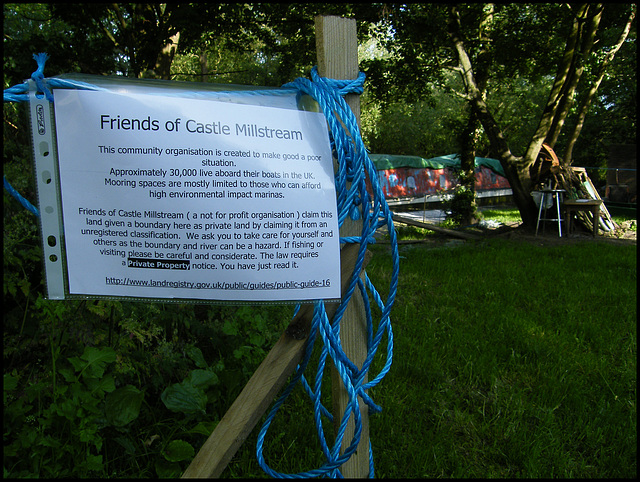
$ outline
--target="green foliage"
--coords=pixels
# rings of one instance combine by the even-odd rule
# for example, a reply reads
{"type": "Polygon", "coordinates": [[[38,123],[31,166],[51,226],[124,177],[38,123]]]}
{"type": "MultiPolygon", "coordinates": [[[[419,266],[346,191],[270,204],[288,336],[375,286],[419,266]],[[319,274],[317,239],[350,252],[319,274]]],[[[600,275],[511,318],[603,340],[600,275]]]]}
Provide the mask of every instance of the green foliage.
{"type": "MultiPolygon", "coordinates": [[[[375,427],[376,468],[382,476],[451,475],[635,476],[635,290],[635,257],[615,251],[512,251],[496,245],[484,245],[447,256],[405,252],[400,294],[394,309],[398,322],[394,388],[380,390],[384,425],[375,427]],[[487,272],[501,272],[502,278],[485,280],[487,272]]],[[[5,477],[178,477],[283,330],[293,311],[286,306],[223,306],[78,300],[58,302],[43,299],[42,255],[36,218],[3,193],[3,424],[5,477]]],[[[464,111],[452,92],[459,86],[442,70],[455,60],[445,31],[447,5],[315,4],[56,5],[3,3],[5,88],[22,82],[36,67],[30,55],[46,50],[51,56],[44,75],[72,72],[153,76],[159,55],[176,31],[181,33],[171,72],[175,78],[199,80],[205,57],[209,73],[231,72],[210,79],[236,83],[278,85],[305,74],[315,62],[312,16],[322,13],[356,16],[362,41],[369,32],[379,32],[388,53],[360,65],[367,74],[367,92],[363,98],[363,132],[373,151],[434,156],[457,151],[457,131],[464,126],[464,111]]],[[[560,51],[571,9],[553,4],[496,6],[493,73],[488,84],[488,102],[516,153],[520,153],[534,128],[560,51]]],[[[609,143],[636,143],[636,25],[610,68],[575,150],[576,165],[603,165],[609,143]]],[[[36,198],[25,105],[4,104],[3,174],[32,203],[36,198]]],[[[274,438],[286,445],[273,448],[292,467],[303,458],[283,440],[289,424],[307,439],[310,429],[297,421],[308,406],[299,399],[288,402],[293,411],[274,438]]],[[[627,12],[628,4],[606,4],[601,45],[611,45],[627,12]]],[[[483,47],[477,33],[480,5],[461,6],[472,57],[483,47]]],[[[388,259],[370,264],[375,284],[388,282],[388,259]]],[[[241,461],[258,475],[253,447],[245,445],[241,461]]],[[[585,76],[593,75],[596,64],[589,58],[585,76]]]]}
{"type": "Polygon", "coordinates": [[[161,398],[166,407],[172,411],[186,413],[205,413],[205,409],[207,404],[207,397],[203,389],[195,385],[192,379],[189,378],[178,384],[174,384],[163,391],[161,398]]]}
{"type": "Polygon", "coordinates": [[[68,364],[55,358],[60,350],[54,350],[54,368],[57,361],[61,362],[57,371],[63,378],[56,377],[56,371],[36,382],[31,382],[16,370],[3,378],[9,382],[4,388],[5,411],[3,417],[5,443],[9,442],[4,451],[4,464],[6,475],[24,477],[99,476],[105,473],[102,451],[104,440],[99,430],[109,424],[104,416],[105,395],[116,390],[112,373],[105,374],[106,367],[115,361],[115,352],[107,347],[101,349],[87,347],[81,357],[67,357],[68,364]]]}
{"type": "Polygon", "coordinates": [[[155,465],[155,467],[157,474],[160,478],[175,478],[180,476],[183,470],[178,462],[185,461],[185,460],[189,461],[195,456],[195,450],[191,444],[183,440],[177,439],[168,443],[162,451],[163,458],[158,460],[155,465]]]}
{"type": "MultiPolygon", "coordinates": [[[[509,140],[510,147],[515,155],[523,155],[534,133],[541,114],[548,99],[548,93],[551,83],[551,78],[547,74],[533,79],[517,76],[508,82],[490,81],[487,88],[490,104],[495,110],[495,117],[509,140]]],[[[484,145],[480,150],[489,152],[488,146],[484,145]]]]}
{"type": "Polygon", "coordinates": [[[455,174],[458,181],[449,197],[444,198],[443,203],[446,213],[445,225],[453,227],[462,226],[472,224],[482,216],[478,213],[478,208],[475,190],[471,188],[475,183],[475,176],[473,171],[458,170],[455,174]]]}
{"type": "MultiPolygon", "coordinates": [[[[174,79],[277,86],[307,74],[315,62],[313,17],[320,14],[341,15],[357,19],[359,40],[383,55],[366,55],[359,68],[367,74],[363,119],[365,141],[373,152],[432,156],[457,152],[455,137],[464,124],[460,81],[451,69],[458,65],[447,30],[449,4],[210,4],[151,5],[143,4],[7,4],[3,5],[5,36],[5,87],[21,82],[35,68],[30,54],[47,49],[52,58],[47,62],[47,75],[74,72],[154,77],[164,48],[177,47],[166,75],[174,79]]],[[[472,4],[460,7],[467,48],[475,66],[479,56],[488,56],[487,101],[515,156],[523,154],[540,117],[573,14],[571,9],[559,4],[496,4],[488,29],[481,35],[479,29],[486,7],[472,4]]],[[[629,39],[618,54],[601,86],[574,153],[575,165],[602,166],[606,162],[609,143],[635,143],[636,48],[634,23],[629,39]]],[[[612,3],[605,8],[599,45],[606,46],[614,43],[630,6],[612,3]]],[[[585,79],[593,79],[602,51],[586,59],[585,79]]],[[[487,138],[483,139],[482,155],[489,155],[487,138]]],[[[566,142],[566,133],[558,141],[557,153],[566,142]]]]}
{"type": "MultiPolygon", "coordinates": [[[[487,76],[486,102],[513,154],[519,156],[523,154],[537,128],[576,11],[559,4],[495,4],[487,17],[487,4],[469,4],[458,6],[465,47],[476,75],[482,70],[487,76]]],[[[453,99],[457,93],[462,98],[466,93],[460,84],[452,83],[448,72],[459,71],[458,58],[448,33],[450,4],[398,4],[385,6],[380,20],[371,31],[384,54],[364,59],[361,67],[367,74],[370,95],[379,103],[371,102],[382,112],[393,109],[395,104],[405,104],[408,111],[426,100],[433,101],[441,89],[453,99]]],[[[608,74],[599,89],[580,137],[573,151],[574,165],[587,166],[604,166],[608,156],[607,147],[612,144],[635,144],[636,132],[636,31],[634,23],[627,41],[608,68],[608,74]]],[[[567,127],[554,147],[561,156],[575,122],[575,114],[579,101],[590,87],[600,61],[620,33],[632,6],[619,4],[606,4],[595,50],[585,61],[585,73],[577,91],[575,106],[567,120],[567,127]]],[[[396,114],[397,122],[409,134],[399,133],[392,128],[384,138],[385,131],[368,139],[374,152],[421,155],[415,144],[411,137],[417,130],[439,136],[438,124],[422,116],[415,116],[415,125],[407,129],[404,118],[396,114]],[[405,148],[396,151],[397,145],[405,148]]],[[[463,117],[461,108],[455,114],[439,107],[437,115],[463,117]]],[[[486,148],[483,155],[490,155],[486,148]]]]}
{"type": "Polygon", "coordinates": [[[195,454],[192,446],[188,443],[182,440],[173,440],[168,444],[163,451],[164,457],[170,462],[179,462],[185,460],[189,460],[193,458],[195,454]]]}
{"type": "Polygon", "coordinates": [[[47,301],[38,296],[20,311],[6,313],[4,363],[4,468],[7,477],[44,477],[179,476],[251,375],[290,318],[290,308],[285,306],[243,307],[186,304],[130,303],[114,301],[47,301]]]}
{"type": "Polygon", "coordinates": [[[4,407],[3,422],[5,447],[3,463],[6,477],[44,477],[179,476],[188,463],[188,459],[176,460],[177,439],[190,444],[193,450],[201,445],[244,385],[290,318],[292,310],[286,306],[243,307],[185,304],[139,303],[112,301],[49,301],[42,298],[41,252],[35,218],[10,198],[5,202],[5,212],[16,212],[5,217],[4,244],[4,407]]]}
{"type": "MultiPolygon", "coordinates": [[[[4,416],[4,472],[6,477],[109,477],[116,476],[177,477],[184,471],[193,453],[206,439],[289,321],[292,309],[288,306],[227,306],[184,304],[138,303],[101,300],[49,301],[42,298],[44,290],[41,267],[41,253],[36,218],[10,198],[5,198],[4,262],[4,416]]],[[[14,185],[27,192],[29,168],[20,171],[12,167],[14,185]]]]}
{"type": "Polygon", "coordinates": [[[402,155],[419,155],[426,158],[449,154],[457,152],[460,147],[456,139],[455,133],[461,123],[460,116],[461,102],[446,96],[440,91],[436,91],[431,102],[417,102],[410,104],[400,102],[387,104],[383,106],[377,105],[366,93],[363,99],[364,106],[362,118],[363,122],[363,139],[372,153],[390,153],[402,155]]]}
{"type": "Polygon", "coordinates": [[[117,389],[107,395],[105,401],[105,414],[108,423],[115,427],[123,427],[136,419],[139,415],[144,397],[144,393],[131,385],[127,385],[117,389]]]}

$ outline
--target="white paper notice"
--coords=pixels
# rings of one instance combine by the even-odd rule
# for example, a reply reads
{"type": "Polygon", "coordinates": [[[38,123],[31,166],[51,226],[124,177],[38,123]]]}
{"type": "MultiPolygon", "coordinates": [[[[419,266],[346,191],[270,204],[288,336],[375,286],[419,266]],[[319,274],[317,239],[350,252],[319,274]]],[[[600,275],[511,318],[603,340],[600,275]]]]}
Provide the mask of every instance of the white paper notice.
{"type": "Polygon", "coordinates": [[[123,94],[69,90],[55,90],[55,113],[69,290],[72,295],[253,301],[340,299],[339,236],[332,159],[326,123],[323,114],[287,109],[143,94],[123,94]]]}

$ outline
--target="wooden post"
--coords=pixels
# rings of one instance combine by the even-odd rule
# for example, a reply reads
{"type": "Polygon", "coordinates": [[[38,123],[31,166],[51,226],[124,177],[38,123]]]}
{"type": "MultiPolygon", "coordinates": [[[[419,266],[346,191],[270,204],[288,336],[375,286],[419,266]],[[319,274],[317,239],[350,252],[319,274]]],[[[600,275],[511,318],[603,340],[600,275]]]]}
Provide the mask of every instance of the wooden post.
{"type": "MultiPolygon", "coordinates": [[[[270,351],[244,388],[203,445],[183,474],[182,478],[218,478],[231,459],[253,429],[268,407],[277,393],[281,390],[303,356],[305,346],[310,330],[314,308],[312,304],[304,304],[285,332],[270,351]]],[[[344,294],[357,261],[358,249],[357,245],[346,245],[341,250],[341,292],[344,294]]],[[[328,303],[325,307],[329,320],[333,316],[339,303],[328,303]]],[[[362,269],[364,269],[371,255],[367,250],[362,269]]]]}
{"type": "MultiPolygon", "coordinates": [[[[320,76],[335,79],[356,79],[359,73],[358,60],[357,30],[355,20],[332,16],[319,16],[315,18],[318,71],[320,76]]],[[[340,336],[342,347],[348,358],[361,368],[366,358],[367,350],[367,337],[366,318],[364,312],[364,302],[357,288],[341,320],[340,336]]],[[[358,449],[342,467],[341,472],[344,477],[353,478],[367,477],[369,473],[369,431],[368,406],[361,402],[362,431],[358,449]]],[[[348,403],[348,395],[334,366],[332,377],[332,390],[334,425],[337,429],[348,403]]],[[[340,231],[340,236],[360,236],[362,231],[362,221],[353,221],[347,216],[340,231]]],[[[341,453],[350,445],[355,429],[354,417],[352,413],[342,442],[341,453]]],[[[351,108],[360,124],[360,97],[355,94],[348,94],[345,100],[351,108]]]]}

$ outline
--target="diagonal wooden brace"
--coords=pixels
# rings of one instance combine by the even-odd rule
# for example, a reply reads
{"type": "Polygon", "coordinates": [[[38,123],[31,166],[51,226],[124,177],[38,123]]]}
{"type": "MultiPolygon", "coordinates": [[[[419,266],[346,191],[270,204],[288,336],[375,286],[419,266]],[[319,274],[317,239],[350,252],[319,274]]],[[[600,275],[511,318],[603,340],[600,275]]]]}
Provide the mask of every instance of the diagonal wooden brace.
{"type": "MultiPolygon", "coordinates": [[[[181,478],[215,478],[219,476],[265,412],[301,360],[310,330],[314,308],[314,304],[303,304],[287,329],[273,347],[202,447],[183,474],[181,478]]],[[[346,244],[341,250],[341,291],[343,295],[349,283],[355,267],[360,246],[356,244],[346,244]]],[[[326,304],[326,311],[329,318],[333,317],[340,303],[335,302],[326,304]]],[[[366,251],[362,270],[363,272],[372,255],[370,251],[366,251]]]]}

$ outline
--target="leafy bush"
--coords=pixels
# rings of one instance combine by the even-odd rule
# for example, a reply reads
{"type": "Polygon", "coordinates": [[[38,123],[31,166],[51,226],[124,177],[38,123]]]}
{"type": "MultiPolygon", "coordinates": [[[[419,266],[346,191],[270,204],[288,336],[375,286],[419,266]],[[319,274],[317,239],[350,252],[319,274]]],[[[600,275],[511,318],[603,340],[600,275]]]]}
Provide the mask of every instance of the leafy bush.
{"type": "Polygon", "coordinates": [[[5,312],[4,353],[4,476],[9,477],[46,477],[179,476],[235,398],[289,320],[291,310],[285,306],[234,306],[149,303],[97,300],[48,301],[38,292],[43,289],[41,279],[32,281],[15,269],[4,277],[14,286],[5,286],[5,300],[12,308],[5,312]]]}
{"type": "MultiPolygon", "coordinates": [[[[42,297],[46,290],[43,278],[42,258],[37,219],[4,191],[3,269],[4,349],[4,451],[3,460],[5,477],[106,477],[121,476],[174,477],[180,474],[230,405],[290,319],[291,306],[233,306],[187,303],[156,303],[97,300],[48,301],[42,297]]],[[[5,153],[11,158],[4,168],[15,188],[35,202],[28,151],[13,149],[5,143],[5,153]]]]}
{"type": "MultiPolygon", "coordinates": [[[[104,374],[107,366],[115,361],[116,353],[109,347],[101,348],[87,347],[81,357],[71,357],[56,367],[58,349],[52,352],[53,370],[49,376],[29,384],[16,370],[4,375],[4,397],[5,413],[3,418],[5,443],[10,440],[4,451],[5,475],[24,477],[34,476],[43,477],[89,476],[102,474],[104,470],[102,447],[104,441],[99,429],[109,424],[103,413],[114,411],[113,401],[105,407],[105,394],[115,391],[115,382],[112,373],[104,374]]],[[[117,394],[109,400],[118,400],[117,394]]]]}

